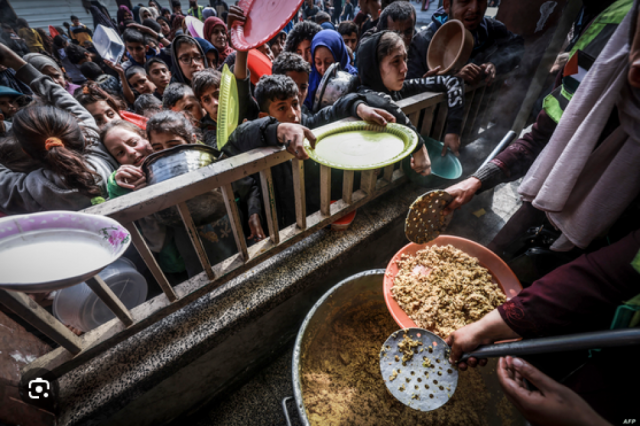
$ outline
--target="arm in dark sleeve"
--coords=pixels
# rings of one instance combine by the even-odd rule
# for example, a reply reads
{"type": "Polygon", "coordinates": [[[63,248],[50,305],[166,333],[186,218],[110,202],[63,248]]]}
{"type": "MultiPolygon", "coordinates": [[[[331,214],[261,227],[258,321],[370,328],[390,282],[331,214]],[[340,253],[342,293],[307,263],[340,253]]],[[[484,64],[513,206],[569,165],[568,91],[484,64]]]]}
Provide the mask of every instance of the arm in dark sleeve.
{"type": "Polygon", "coordinates": [[[242,124],[231,134],[227,143],[222,150],[227,156],[234,156],[260,147],[275,146],[280,146],[277,139],[277,131],[278,121],[272,117],[265,117],[257,120],[247,122],[242,124]]]}
{"type": "Polygon", "coordinates": [[[464,114],[464,83],[461,78],[453,76],[435,76],[431,77],[406,80],[399,94],[404,98],[428,91],[435,92],[442,92],[447,94],[448,112],[447,119],[446,134],[452,133],[460,135],[462,130],[462,125],[464,114]]]}
{"type": "Polygon", "coordinates": [[[495,65],[497,74],[504,74],[514,69],[520,62],[524,53],[524,39],[508,30],[504,24],[498,21],[492,20],[490,24],[491,26],[491,33],[494,38],[495,43],[484,52],[480,53],[473,58],[472,62],[479,65],[490,62],[495,65]]]}
{"type": "Polygon", "coordinates": [[[492,160],[473,175],[481,181],[482,185],[481,190],[485,190],[490,189],[501,183],[508,182],[516,180],[525,175],[537,157],[549,141],[557,125],[547,114],[544,110],[542,110],[532,128],[531,132],[526,133],[522,138],[514,142],[492,160]]]}
{"type": "Polygon", "coordinates": [[[353,117],[358,118],[357,111],[358,105],[365,102],[365,98],[363,95],[356,93],[351,93],[338,99],[333,105],[324,108],[313,115],[303,115],[301,124],[311,129],[349,117],[353,117]]]}
{"type": "Polygon", "coordinates": [[[255,214],[262,215],[262,210],[261,193],[260,188],[255,179],[251,175],[232,183],[232,185],[234,192],[238,198],[246,203],[249,217],[255,214]]]}
{"type": "Polygon", "coordinates": [[[250,121],[258,118],[259,108],[251,93],[250,76],[250,71],[247,69],[247,78],[243,79],[236,79],[238,92],[239,108],[238,125],[241,125],[245,118],[250,121]]]}
{"type": "Polygon", "coordinates": [[[499,313],[508,326],[524,338],[550,336],[608,329],[618,306],[640,293],[640,274],[630,264],[640,249],[640,230],[637,230],[618,242],[592,253],[584,255],[572,262],[558,268],[522,291],[515,297],[498,308],[499,313]]]}
{"type": "Polygon", "coordinates": [[[428,70],[428,66],[426,60],[427,53],[430,42],[434,32],[429,28],[416,34],[413,39],[408,52],[408,72],[406,78],[409,79],[415,79],[422,78],[428,70]]]}

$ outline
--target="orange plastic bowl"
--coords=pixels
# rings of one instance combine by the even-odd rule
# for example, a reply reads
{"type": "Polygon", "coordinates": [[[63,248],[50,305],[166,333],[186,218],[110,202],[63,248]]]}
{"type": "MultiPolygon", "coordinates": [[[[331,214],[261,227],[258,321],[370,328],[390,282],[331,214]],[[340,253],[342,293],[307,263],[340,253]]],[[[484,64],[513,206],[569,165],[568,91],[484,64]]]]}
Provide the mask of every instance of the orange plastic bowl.
{"type": "Polygon", "coordinates": [[[414,255],[420,250],[432,245],[445,246],[449,244],[478,259],[481,266],[487,268],[493,277],[493,281],[499,285],[509,300],[521,291],[522,287],[518,279],[504,261],[486,247],[464,238],[446,235],[441,235],[432,241],[421,245],[410,243],[397,252],[388,264],[383,281],[383,289],[386,305],[397,324],[402,328],[418,327],[401,308],[392,296],[391,289],[399,269],[396,263],[403,254],[414,255]]]}

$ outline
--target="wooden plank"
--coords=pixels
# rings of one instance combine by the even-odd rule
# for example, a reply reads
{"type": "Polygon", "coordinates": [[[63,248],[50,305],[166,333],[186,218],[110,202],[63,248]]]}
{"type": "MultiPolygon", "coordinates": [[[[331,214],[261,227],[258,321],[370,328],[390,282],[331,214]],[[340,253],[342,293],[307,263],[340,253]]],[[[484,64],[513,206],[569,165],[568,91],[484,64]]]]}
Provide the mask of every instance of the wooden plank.
{"type": "Polygon", "coordinates": [[[307,228],[306,216],[307,218],[306,207],[306,197],[304,173],[304,161],[294,158],[292,161],[292,165],[294,189],[295,206],[296,216],[296,222],[299,228],[303,230],[307,228]]]}
{"type": "Polygon", "coordinates": [[[133,324],[133,320],[129,311],[119,298],[113,292],[102,279],[99,275],[95,275],[95,276],[86,280],[86,283],[116,316],[127,327],[133,324]]]}
{"type": "Polygon", "coordinates": [[[234,192],[231,183],[220,187],[223,195],[227,213],[229,217],[230,222],[234,238],[238,251],[244,260],[248,261],[248,254],[246,241],[237,205],[235,201],[234,192]]]}
{"type": "Polygon", "coordinates": [[[130,233],[133,243],[135,247],[154,277],[168,299],[169,301],[173,302],[177,300],[178,298],[172,287],[161,269],[151,251],[138,230],[134,223],[129,223],[124,225],[130,233]]]}
{"type": "Polygon", "coordinates": [[[443,134],[445,128],[447,115],[448,111],[448,106],[444,103],[439,104],[435,125],[434,124],[431,136],[434,139],[440,141],[442,140],[443,134]]]}
{"type": "Polygon", "coordinates": [[[0,302],[17,315],[32,325],[37,329],[62,346],[61,351],[67,351],[74,355],[80,353],[83,347],[82,341],[64,325],[43,308],[25,294],[20,292],[8,291],[0,289],[0,302]]]}
{"type": "Polygon", "coordinates": [[[263,196],[268,227],[271,240],[275,245],[279,244],[279,233],[278,220],[273,182],[270,167],[261,171],[260,172],[260,176],[263,196]]]}
{"type": "Polygon", "coordinates": [[[38,368],[44,368],[59,376],[63,375],[116,345],[131,336],[171,314],[252,268],[267,259],[280,253],[308,236],[332,223],[383,194],[405,183],[407,179],[401,169],[394,171],[393,181],[375,193],[369,196],[362,191],[354,191],[351,205],[341,200],[331,205],[332,216],[326,217],[319,211],[307,217],[308,228],[302,231],[294,224],[284,229],[280,234],[286,237],[281,244],[275,245],[268,239],[259,242],[248,248],[250,260],[244,263],[239,253],[212,267],[218,278],[212,281],[207,278],[204,272],[177,286],[176,290],[181,297],[176,302],[170,303],[165,295],[158,296],[131,310],[135,323],[130,328],[124,328],[121,322],[114,319],[87,333],[82,337],[86,348],[74,358],[65,350],[61,348],[52,351],[24,367],[22,373],[38,368]]]}
{"type": "Polygon", "coordinates": [[[344,170],[343,175],[343,179],[342,200],[347,204],[351,204],[352,200],[353,189],[354,183],[354,176],[355,172],[352,170],[344,170]]]}
{"type": "Polygon", "coordinates": [[[431,131],[432,125],[434,120],[434,116],[435,106],[431,106],[427,108],[426,107],[422,125],[420,130],[420,134],[424,136],[429,136],[431,131]]]}
{"type": "Polygon", "coordinates": [[[446,99],[446,94],[439,92],[438,93],[432,92],[425,92],[400,100],[395,102],[407,116],[413,112],[420,111],[430,106],[436,105],[446,99]]]}
{"type": "Polygon", "coordinates": [[[418,125],[420,115],[420,111],[416,111],[408,115],[408,117],[411,123],[414,127],[417,127],[418,125]]]}
{"type": "Polygon", "coordinates": [[[374,191],[377,179],[377,170],[368,170],[362,172],[361,177],[361,190],[370,195],[374,191]]]}
{"type": "Polygon", "coordinates": [[[321,164],[320,167],[320,210],[324,216],[330,216],[331,188],[331,168],[321,164]]]}
{"type": "Polygon", "coordinates": [[[393,164],[384,168],[384,170],[383,179],[388,182],[391,182],[394,170],[395,164],[393,164]]]}
{"type": "Polygon", "coordinates": [[[187,205],[183,202],[177,204],[178,210],[186,228],[187,232],[195,250],[201,265],[209,278],[213,280],[215,276],[210,264],[207,254],[203,246],[197,229],[194,223],[187,205]]]}

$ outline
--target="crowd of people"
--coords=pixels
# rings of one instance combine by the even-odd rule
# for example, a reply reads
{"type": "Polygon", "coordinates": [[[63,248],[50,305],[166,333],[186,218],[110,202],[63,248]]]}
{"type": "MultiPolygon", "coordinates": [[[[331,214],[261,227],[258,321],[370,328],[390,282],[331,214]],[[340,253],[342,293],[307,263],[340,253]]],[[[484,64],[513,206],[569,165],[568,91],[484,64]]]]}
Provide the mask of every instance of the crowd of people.
{"type": "MultiPolygon", "coordinates": [[[[34,30],[24,18],[2,26],[0,48],[0,215],[13,215],[49,210],[77,210],[140,190],[148,183],[141,167],[149,155],[182,145],[205,145],[219,161],[264,146],[283,147],[299,160],[308,160],[303,141],[316,142],[312,129],[350,116],[382,126],[394,122],[406,125],[417,133],[419,141],[409,163],[416,174],[429,175],[432,163],[419,133],[395,102],[425,91],[445,93],[448,110],[443,150],[458,154],[464,114],[464,86],[492,80],[517,68],[524,53],[524,40],[498,21],[485,16],[487,0],[445,0],[425,30],[416,29],[416,12],[410,2],[383,0],[306,0],[294,17],[270,41],[247,52],[234,49],[229,29],[247,20],[242,8],[214,0],[209,8],[190,0],[185,13],[179,0],[170,1],[170,10],[151,0],[146,5],[120,6],[114,20],[104,8],[91,6],[94,30],[100,24],[119,33],[126,51],[122,58],[113,62],[101,57],[93,43],[91,29],[74,16],[61,27],[34,30]],[[474,37],[475,44],[467,65],[444,75],[426,65],[426,53],[436,30],[450,19],[459,19],[474,37]],[[218,111],[222,71],[228,67],[237,81],[239,112],[238,127],[222,145],[217,139],[218,111]],[[333,63],[357,79],[356,91],[342,95],[334,104],[316,111],[314,101],[322,78],[333,63]],[[193,36],[187,24],[187,15],[203,22],[203,37],[193,36]]],[[[520,190],[526,203],[489,246],[498,254],[529,228],[542,223],[561,232],[551,249],[585,254],[541,279],[476,324],[461,329],[449,337],[454,357],[483,343],[514,337],[529,337],[602,328],[616,306],[638,294],[639,258],[632,262],[640,247],[637,229],[640,155],[637,140],[637,82],[626,72],[640,50],[637,7],[632,0],[585,2],[567,50],[572,57],[579,50],[593,57],[593,68],[581,83],[571,85],[564,65],[532,129],[472,176],[446,190],[456,198],[449,206],[450,212],[470,201],[477,192],[524,177],[520,190]],[[618,229],[616,238],[603,249],[602,238],[611,229],[618,229]],[[584,309],[569,303],[577,294],[586,302],[584,309]]],[[[203,270],[185,227],[148,217],[137,224],[169,280],[176,283],[203,270]]],[[[247,176],[232,185],[249,245],[265,238],[261,185],[257,176],[247,176]]],[[[212,265],[237,252],[222,197],[213,198],[211,209],[219,213],[197,227],[212,265]]],[[[539,389],[557,389],[531,365],[510,359],[500,365],[499,373],[509,397],[526,413],[532,394],[524,394],[522,376],[540,384],[539,389]]],[[[283,228],[296,222],[292,165],[285,162],[272,168],[278,225],[283,228]]],[[[307,213],[319,210],[319,167],[309,160],[305,166],[307,213]]],[[[588,400],[605,418],[621,405],[602,391],[588,400]]],[[[340,198],[342,174],[333,179],[332,197],[340,198]]]]}

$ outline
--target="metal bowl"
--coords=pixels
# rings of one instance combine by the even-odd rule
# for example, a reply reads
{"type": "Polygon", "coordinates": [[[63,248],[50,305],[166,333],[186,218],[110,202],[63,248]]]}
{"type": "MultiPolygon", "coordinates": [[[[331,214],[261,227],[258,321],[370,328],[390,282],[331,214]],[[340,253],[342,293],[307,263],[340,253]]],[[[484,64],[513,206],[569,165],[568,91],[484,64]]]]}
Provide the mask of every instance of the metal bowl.
{"type": "Polygon", "coordinates": [[[354,92],[356,88],[358,78],[341,69],[340,63],[335,62],[329,67],[325,73],[317,89],[314,100],[313,111],[315,113],[327,106],[333,105],[339,98],[346,94],[354,92]]]}
{"type": "MultiPolygon", "coordinates": [[[[142,169],[146,176],[148,185],[152,185],[199,169],[216,162],[218,152],[213,148],[203,145],[188,144],[190,145],[181,145],[149,155],[142,165],[142,169]]],[[[223,196],[217,188],[193,198],[186,202],[196,226],[213,222],[225,216],[226,212],[223,196]]],[[[172,207],[155,213],[156,220],[165,225],[174,226],[182,223],[181,217],[176,207],[172,207]]]]}

